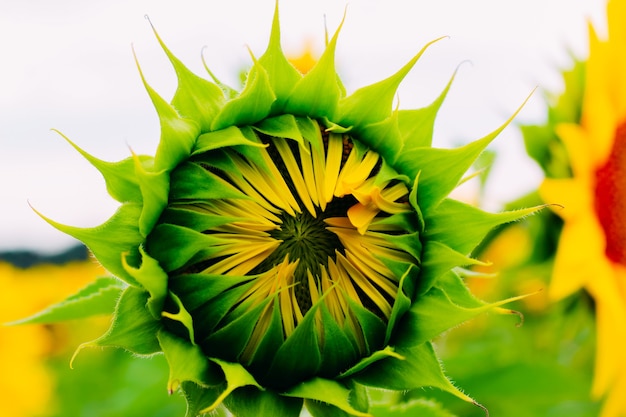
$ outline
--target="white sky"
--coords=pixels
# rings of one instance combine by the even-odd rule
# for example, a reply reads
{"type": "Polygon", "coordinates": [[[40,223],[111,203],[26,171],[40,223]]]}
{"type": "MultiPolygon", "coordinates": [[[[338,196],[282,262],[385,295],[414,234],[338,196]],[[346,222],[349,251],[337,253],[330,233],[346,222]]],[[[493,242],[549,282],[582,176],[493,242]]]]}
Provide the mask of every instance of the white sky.
{"type": "MultiPolygon", "coordinates": [[[[259,57],[266,47],[275,0],[204,0],[158,1],[1,0],[0,5],[0,250],[24,248],[48,251],[60,250],[74,242],[36,216],[27,203],[60,222],[85,227],[100,224],[115,211],[117,204],[109,198],[99,174],[50,129],[57,128],[87,151],[106,160],[119,160],[129,156],[129,147],[138,153],[153,153],[159,137],[158,120],[137,73],[131,50],[132,43],[148,82],[169,100],[175,88],[175,76],[143,16],[147,14],[171,50],[194,72],[205,75],[199,55],[204,45],[207,64],[222,81],[237,85],[236,73],[250,63],[246,45],[259,57]]],[[[561,89],[560,69],[570,66],[569,50],[584,58],[587,52],[587,19],[603,27],[605,0],[352,0],[347,7],[347,15],[337,48],[338,71],[349,91],[389,76],[414,55],[426,42],[444,35],[450,36],[431,47],[399,89],[400,107],[409,108],[426,105],[435,98],[457,66],[464,61],[450,93],[437,119],[435,145],[448,146],[482,137],[508,118],[535,86],[551,90],[561,89]]],[[[310,38],[321,52],[324,41],[324,17],[332,33],[343,17],[346,0],[282,0],[280,4],[284,49],[294,54],[310,38]]],[[[538,169],[526,158],[518,128],[509,126],[492,147],[500,154],[490,186],[489,202],[493,207],[534,187],[540,179],[538,169]]],[[[540,93],[535,94],[517,119],[517,123],[542,122],[546,110],[540,93]]]]}

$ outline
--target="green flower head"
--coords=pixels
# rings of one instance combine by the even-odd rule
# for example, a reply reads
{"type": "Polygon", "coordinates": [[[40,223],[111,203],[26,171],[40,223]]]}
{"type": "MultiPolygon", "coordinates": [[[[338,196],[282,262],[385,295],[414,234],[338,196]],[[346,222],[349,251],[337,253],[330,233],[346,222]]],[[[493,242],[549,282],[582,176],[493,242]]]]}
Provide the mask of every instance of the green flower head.
{"type": "Polygon", "coordinates": [[[405,390],[433,386],[472,402],[446,379],[429,341],[442,332],[486,310],[508,311],[474,298],[462,283],[462,267],[480,262],[468,256],[491,227],[529,215],[533,209],[491,215],[448,197],[477,157],[505,125],[488,136],[457,149],[440,149],[430,146],[435,116],[450,85],[430,106],[415,110],[393,110],[397,87],[425,50],[421,51],[394,75],[347,96],[334,66],[338,29],[315,66],[304,76],[291,65],[282,53],[277,7],[267,51],[253,62],[241,93],[222,84],[209,72],[211,82],[190,72],[156,36],[178,75],[178,87],[170,104],[143,81],[160,119],[161,139],[155,156],[134,155],[115,164],[99,160],[72,144],[103,175],[109,194],[122,205],[106,223],[94,228],[76,228],[45,219],[55,227],[83,241],[107,270],[120,280],[104,279],[34,319],[42,321],[103,312],[114,294],[117,300],[110,330],[100,338],[82,346],[116,346],[138,355],[164,354],[170,367],[169,392],[181,390],[188,401],[188,417],[227,407],[234,415],[299,415],[304,406],[314,416],[369,415],[368,389],[405,390]]]}

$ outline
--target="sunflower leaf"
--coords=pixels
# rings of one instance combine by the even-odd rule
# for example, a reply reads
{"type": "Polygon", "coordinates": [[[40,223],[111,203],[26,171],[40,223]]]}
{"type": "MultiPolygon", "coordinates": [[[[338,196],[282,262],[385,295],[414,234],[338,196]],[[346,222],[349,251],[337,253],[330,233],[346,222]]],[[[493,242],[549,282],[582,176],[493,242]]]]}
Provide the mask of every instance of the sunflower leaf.
{"type": "Polygon", "coordinates": [[[44,324],[90,317],[95,315],[112,314],[115,308],[116,303],[123,289],[124,284],[116,278],[108,277],[100,277],[96,281],[92,282],[75,294],[56,304],[32,316],[9,323],[10,325],[25,324],[44,324]]]}

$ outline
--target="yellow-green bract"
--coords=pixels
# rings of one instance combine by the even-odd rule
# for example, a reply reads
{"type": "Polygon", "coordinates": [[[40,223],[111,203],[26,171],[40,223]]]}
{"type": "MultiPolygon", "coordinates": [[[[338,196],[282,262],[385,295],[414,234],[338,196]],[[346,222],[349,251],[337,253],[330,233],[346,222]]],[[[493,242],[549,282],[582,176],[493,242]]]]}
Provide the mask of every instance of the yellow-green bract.
{"type": "Polygon", "coordinates": [[[492,214],[447,197],[485,147],[504,128],[456,150],[431,147],[434,119],[449,87],[428,107],[414,110],[392,110],[397,87],[424,50],[392,76],[347,96],[333,64],[339,29],[314,68],[303,77],[288,61],[281,50],[279,20],[276,10],[267,52],[254,61],[241,93],[216,81],[208,81],[190,72],[157,37],[178,75],[178,89],[169,104],[143,80],[161,121],[161,138],[155,157],[135,155],[116,163],[101,161],[69,142],[103,174],[109,194],[122,205],[104,225],[85,229],[62,225],[44,217],[50,224],[84,242],[118,282],[100,281],[34,319],[40,321],[82,316],[102,310],[97,306],[110,300],[111,293],[121,293],[109,332],[84,346],[116,346],[142,356],[164,353],[170,367],[169,392],[181,389],[188,401],[187,417],[226,407],[235,415],[298,416],[304,405],[313,416],[369,415],[368,388],[404,391],[429,386],[440,388],[466,401],[474,401],[451,384],[443,373],[430,341],[442,332],[482,312],[500,307],[505,301],[489,304],[471,296],[459,275],[463,267],[479,262],[468,255],[492,227],[531,214],[534,209],[492,214]]]}

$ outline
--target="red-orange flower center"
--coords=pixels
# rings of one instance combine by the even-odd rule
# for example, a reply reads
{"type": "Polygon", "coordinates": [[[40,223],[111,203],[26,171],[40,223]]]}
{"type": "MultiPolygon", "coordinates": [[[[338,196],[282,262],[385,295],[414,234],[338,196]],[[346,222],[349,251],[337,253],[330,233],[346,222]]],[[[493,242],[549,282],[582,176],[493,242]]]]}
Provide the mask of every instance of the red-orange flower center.
{"type": "Polygon", "coordinates": [[[616,128],[614,144],[606,163],[596,171],[595,209],[606,237],[606,254],[608,258],[617,263],[626,265],[626,121],[616,128]]]}

